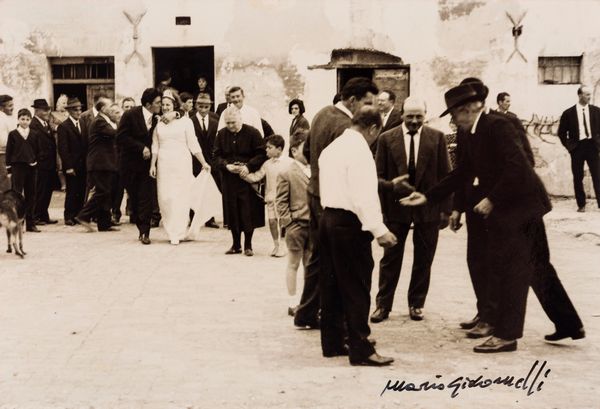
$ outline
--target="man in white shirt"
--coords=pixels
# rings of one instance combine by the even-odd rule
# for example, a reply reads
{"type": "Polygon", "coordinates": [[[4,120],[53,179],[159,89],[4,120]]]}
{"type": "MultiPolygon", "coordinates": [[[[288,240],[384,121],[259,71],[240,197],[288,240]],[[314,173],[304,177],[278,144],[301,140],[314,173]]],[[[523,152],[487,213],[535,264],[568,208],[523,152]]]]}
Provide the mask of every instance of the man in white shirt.
{"type": "MultiPolygon", "coordinates": [[[[262,126],[261,117],[257,110],[250,106],[244,103],[245,97],[243,89],[237,85],[229,89],[229,96],[230,102],[238,108],[242,117],[242,123],[253,127],[258,130],[260,134],[264,137],[264,134],[262,126]]],[[[220,117],[218,127],[218,131],[226,127],[225,120],[223,116],[220,117]]]]}
{"type": "Polygon", "coordinates": [[[377,137],[381,129],[381,116],[373,107],[362,107],[353,118],[351,126],[323,150],[319,158],[321,203],[324,209],[320,222],[319,234],[321,257],[321,335],[322,350],[325,357],[349,355],[351,365],[383,366],[392,363],[393,359],[378,355],[368,339],[370,332],[368,321],[370,302],[371,277],[374,264],[372,256],[371,242],[375,236],[379,245],[387,248],[397,244],[396,236],[384,225],[379,200],[377,174],[370,147],[377,137]],[[344,327],[347,328],[349,349],[344,344],[344,327]]]}
{"type": "Polygon", "coordinates": [[[12,97],[8,95],[0,95],[0,193],[10,189],[10,180],[9,180],[6,168],[5,157],[6,146],[9,132],[16,128],[16,122],[11,117],[14,107],[14,102],[12,97]]]}
{"type": "Polygon", "coordinates": [[[561,116],[558,131],[559,138],[571,156],[571,165],[573,176],[574,189],[578,208],[578,212],[585,212],[586,194],[583,187],[584,163],[588,165],[594,188],[597,204],[600,209],[600,160],[599,156],[600,148],[600,108],[590,104],[591,96],[591,88],[582,85],[578,90],[578,103],[565,111],[561,116]]]}

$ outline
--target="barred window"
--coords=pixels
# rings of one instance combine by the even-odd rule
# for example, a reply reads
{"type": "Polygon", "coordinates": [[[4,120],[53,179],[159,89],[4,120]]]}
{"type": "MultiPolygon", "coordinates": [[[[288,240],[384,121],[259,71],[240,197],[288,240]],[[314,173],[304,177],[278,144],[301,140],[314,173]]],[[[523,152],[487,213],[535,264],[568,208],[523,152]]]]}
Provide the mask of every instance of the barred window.
{"type": "Polygon", "coordinates": [[[580,74],[582,58],[580,55],[576,57],[538,57],[538,82],[541,84],[580,84],[580,74]]]}

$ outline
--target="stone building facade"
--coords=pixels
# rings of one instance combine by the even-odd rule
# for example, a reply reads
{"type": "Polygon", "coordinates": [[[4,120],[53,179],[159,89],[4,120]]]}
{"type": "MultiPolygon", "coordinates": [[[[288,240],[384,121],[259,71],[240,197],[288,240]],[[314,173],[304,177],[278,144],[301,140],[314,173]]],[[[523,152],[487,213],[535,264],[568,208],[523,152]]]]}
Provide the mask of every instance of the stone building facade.
{"type": "Polygon", "coordinates": [[[400,96],[419,95],[427,101],[430,125],[448,131],[447,119],[437,119],[444,107],[443,92],[466,76],[480,77],[491,87],[489,105],[495,106],[495,95],[503,90],[512,94],[512,110],[522,118],[537,154],[537,170],[553,195],[572,195],[569,157],[555,136],[560,113],[576,102],[576,90],[582,82],[592,86],[596,103],[600,104],[600,26],[596,21],[600,11],[600,2],[593,0],[368,0],[230,0],[210,1],[174,0],[168,2],[153,0],[134,0],[126,2],[54,0],[51,4],[32,0],[4,0],[0,2],[0,93],[13,94],[17,107],[28,106],[35,97],[54,101],[60,92],[75,93],[87,101],[96,90],[112,92],[117,100],[130,95],[138,100],[143,89],[155,83],[162,70],[171,71],[179,87],[192,92],[195,75],[206,75],[218,104],[227,85],[241,85],[246,91],[247,103],[256,107],[277,132],[286,136],[290,120],[286,103],[297,96],[304,99],[309,120],[319,108],[329,103],[343,82],[354,75],[370,75],[381,85],[395,88],[400,96]]]}

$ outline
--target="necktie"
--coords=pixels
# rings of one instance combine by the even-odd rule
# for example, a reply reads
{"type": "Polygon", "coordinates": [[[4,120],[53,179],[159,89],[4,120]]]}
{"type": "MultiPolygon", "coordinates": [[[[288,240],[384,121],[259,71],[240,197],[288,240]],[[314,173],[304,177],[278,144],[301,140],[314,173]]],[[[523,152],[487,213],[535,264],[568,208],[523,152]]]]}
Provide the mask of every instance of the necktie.
{"type": "Polygon", "coordinates": [[[154,116],[152,116],[148,119],[147,124],[148,130],[152,128],[154,119],[154,116]]]}
{"type": "Polygon", "coordinates": [[[585,132],[586,138],[588,138],[590,137],[589,130],[586,118],[585,112],[585,108],[584,107],[582,111],[583,117],[584,130],[585,132]]]}
{"type": "Polygon", "coordinates": [[[79,121],[77,121],[76,120],[75,125],[79,133],[81,133],[80,124],[79,126],[79,121]]]}
{"type": "Polygon", "coordinates": [[[408,170],[409,179],[409,183],[414,186],[415,185],[416,175],[415,155],[414,142],[414,136],[417,132],[409,132],[410,137],[411,137],[409,149],[408,170]]]}
{"type": "Polygon", "coordinates": [[[206,132],[206,126],[205,122],[206,118],[202,118],[201,125],[202,123],[202,131],[205,132],[206,132]]]}

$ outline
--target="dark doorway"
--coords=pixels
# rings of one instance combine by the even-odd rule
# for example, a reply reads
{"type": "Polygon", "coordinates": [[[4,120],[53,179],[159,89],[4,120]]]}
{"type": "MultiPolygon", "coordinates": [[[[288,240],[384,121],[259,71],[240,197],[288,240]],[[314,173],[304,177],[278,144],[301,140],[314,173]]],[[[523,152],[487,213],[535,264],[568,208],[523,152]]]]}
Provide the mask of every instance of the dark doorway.
{"type": "Polygon", "coordinates": [[[205,77],[210,88],[211,99],[214,101],[214,47],[210,46],[204,46],[200,47],[193,47],[153,48],[154,74],[155,85],[158,85],[160,76],[166,72],[170,72],[172,80],[171,86],[180,92],[187,92],[191,93],[195,96],[198,91],[197,79],[201,75],[205,77]]]}
{"type": "Polygon", "coordinates": [[[373,75],[373,69],[367,68],[341,68],[337,70],[338,82],[337,92],[340,92],[346,83],[351,79],[357,77],[364,77],[372,79],[373,75]]]}

